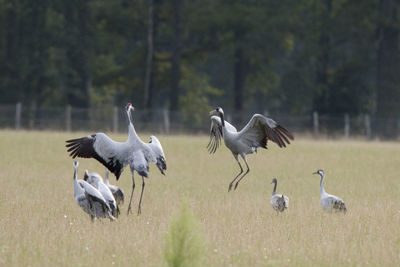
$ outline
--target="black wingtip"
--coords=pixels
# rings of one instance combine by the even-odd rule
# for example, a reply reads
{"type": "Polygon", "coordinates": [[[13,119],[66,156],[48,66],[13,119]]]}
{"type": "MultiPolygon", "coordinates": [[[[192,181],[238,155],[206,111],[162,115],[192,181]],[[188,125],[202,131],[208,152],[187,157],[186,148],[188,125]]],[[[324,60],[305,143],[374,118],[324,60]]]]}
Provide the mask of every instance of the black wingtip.
{"type": "Polygon", "coordinates": [[[277,128],[280,131],[286,136],[290,139],[293,140],[294,140],[294,137],[292,133],[290,132],[285,128],[280,125],[278,125],[277,128]]]}

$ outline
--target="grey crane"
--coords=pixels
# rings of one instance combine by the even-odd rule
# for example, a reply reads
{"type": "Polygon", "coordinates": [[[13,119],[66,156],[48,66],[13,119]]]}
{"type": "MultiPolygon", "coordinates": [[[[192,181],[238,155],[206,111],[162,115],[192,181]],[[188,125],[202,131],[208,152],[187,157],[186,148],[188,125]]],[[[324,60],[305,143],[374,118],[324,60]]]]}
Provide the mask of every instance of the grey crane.
{"type": "Polygon", "coordinates": [[[221,107],[218,107],[210,112],[211,120],[210,140],[207,147],[210,153],[215,153],[221,142],[221,137],[224,139],[225,146],[229,148],[240,167],[240,172],[232,181],[229,185],[228,191],[230,191],[234,182],[237,180],[234,189],[236,189],[240,181],[249,173],[250,169],[247,162],[246,155],[257,152],[257,148],[261,147],[266,149],[268,140],[270,140],[275,143],[281,148],[290,143],[289,139],[294,140],[293,135],[287,130],[272,119],[271,119],[259,114],[254,114],[248,123],[239,133],[234,126],[224,120],[224,113],[221,107]],[[244,172],[239,160],[238,155],[240,155],[245,163],[248,170],[240,177],[240,175],[244,172]]]}
{"type": "Polygon", "coordinates": [[[96,188],[102,195],[110,207],[112,211],[112,215],[117,218],[120,212],[120,211],[114,196],[108,186],[104,183],[102,178],[99,174],[94,172],[90,173],[86,170],[85,169],[84,180],[96,188]]]}
{"type": "Polygon", "coordinates": [[[95,217],[102,218],[108,217],[112,220],[115,220],[115,217],[111,213],[111,209],[107,202],[99,191],[91,185],[85,181],[77,178],[77,170],[79,163],[76,161],[74,161],[74,175],[73,179],[74,183],[74,197],[76,202],[84,211],[90,215],[92,222],[95,217]]]}
{"type": "Polygon", "coordinates": [[[318,174],[321,176],[320,187],[320,195],[321,193],[320,203],[321,207],[326,211],[338,211],[346,213],[347,210],[344,201],[340,198],[334,195],[329,194],[325,192],[324,187],[324,182],[325,174],[323,170],[319,170],[313,173],[314,174],[318,174]]]}
{"type": "Polygon", "coordinates": [[[166,169],[165,155],[159,153],[159,151],[163,151],[160,143],[153,145],[147,143],[144,143],[138,136],[132,123],[131,113],[134,109],[131,103],[126,104],[126,111],[128,118],[128,139],[124,142],[116,142],[103,133],[98,133],[76,139],[66,140],[68,151],[72,157],[94,158],[104,165],[110,171],[115,174],[117,180],[118,180],[124,167],[129,164],[132,176],[132,190],[128,210],[128,214],[130,213],[133,194],[135,187],[134,170],[142,177],[142,189],[138,209],[138,215],[141,214],[141,205],[144,188],[145,186],[144,177],[148,178],[149,170],[149,162],[154,162],[163,174],[166,169]],[[156,147],[160,148],[157,151],[152,150],[156,147]]]}
{"type": "Polygon", "coordinates": [[[118,206],[122,205],[124,201],[124,194],[123,190],[119,187],[111,184],[109,182],[109,171],[106,167],[105,182],[105,184],[111,191],[116,201],[118,206]]]}
{"type": "Polygon", "coordinates": [[[271,183],[271,184],[274,183],[274,187],[272,193],[271,200],[270,198],[270,203],[273,209],[278,213],[278,212],[282,212],[289,207],[289,199],[286,195],[280,194],[276,194],[277,183],[277,179],[275,178],[274,177],[271,183]]]}

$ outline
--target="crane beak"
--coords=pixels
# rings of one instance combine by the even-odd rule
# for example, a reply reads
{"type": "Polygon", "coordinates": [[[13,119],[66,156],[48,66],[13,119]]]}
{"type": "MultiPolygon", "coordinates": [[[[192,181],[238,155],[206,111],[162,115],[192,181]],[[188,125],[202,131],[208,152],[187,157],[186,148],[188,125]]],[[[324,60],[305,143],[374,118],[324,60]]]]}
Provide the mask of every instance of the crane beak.
{"type": "Polygon", "coordinates": [[[314,174],[318,174],[318,172],[313,172],[315,173],[311,173],[314,174]]]}

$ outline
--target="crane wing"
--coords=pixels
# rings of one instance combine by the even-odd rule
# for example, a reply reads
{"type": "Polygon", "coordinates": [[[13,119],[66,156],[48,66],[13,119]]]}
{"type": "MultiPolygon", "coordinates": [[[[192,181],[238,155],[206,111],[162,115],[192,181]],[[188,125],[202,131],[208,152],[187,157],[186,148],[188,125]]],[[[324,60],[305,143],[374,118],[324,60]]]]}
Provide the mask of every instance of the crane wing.
{"type": "Polygon", "coordinates": [[[266,148],[267,142],[269,139],[275,143],[280,147],[286,147],[286,145],[290,143],[289,139],[294,140],[293,136],[288,130],[281,126],[272,119],[271,119],[259,114],[254,114],[253,116],[246,126],[239,132],[239,136],[240,140],[250,146],[255,147],[261,147],[266,148]]]}
{"type": "Polygon", "coordinates": [[[158,139],[154,136],[150,136],[151,140],[148,144],[148,145],[154,153],[156,157],[156,164],[162,174],[165,175],[164,171],[167,170],[166,160],[165,157],[162,146],[158,139]]]}
{"type": "Polygon", "coordinates": [[[208,144],[207,147],[210,154],[213,153],[215,153],[216,150],[219,146],[221,142],[222,132],[222,127],[221,120],[220,118],[216,116],[212,116],[211,119],[210,139],[208,144]]]}
{"type": "MultiPolygon", "coordinates": [[[[221,137],[223,137],[222,128],[221,118],[217,116],[211,116],[211,121],[210,138],[209,142],[207,146],[209,153],[214,153],[221,143],[221,137]]],[[[227,121],[224,121],[226,129],[229,131],[233,132],[237,132],[237,129],[227,121]]]]}
{"type": "Polygon", "coordinates": [[[109,205],[113,210],[117,208],[116,202],[114,197],[111,191],[107,185],[103,182],[102,178],[99,174],[94,172],[92,173],[88,173],[86,169],[85,173],[84,180],[97,189],[108,203],[110,203],[114,206],[109,205]]]}
{"type": "Polygon", "coordinates": [[[117,205],[123,204],[124,200],[124,193],[122,189],[117,186],[110,184],[109,183],[109,172],[107,168],[106,167],[105,182],[105,183],[109,188],[114,196],[115,199],[117,203],[117,205]]]}
{"type": "Polygon", "coordinates": [[[113,172],[118,180],[120,176],[124,166],[124,162],[118,157],[121,147],[124,143],[115,142],[103,133],[97,133],[89,136],[76,139],[67,140],[67,150],[72,158],[78,157],[87,158],[94,158],[104,165],[108,169],[113,172]]]}
{"type": "Polygon", "coordinates": [[[86,194],[87,194],[94,199],[96,199],[96,201],[98,201],[103,204],[103,203],[108,205],[106,201],[100,192],[93,186],[87,182],[83,180],[78,180],[79,185],[83,188],[86,194]]]}
{"type": "Polygon", "coordinates": [[[272,196],[270,202],[272,206],[275,210],[283,211],[285,209],[289,207],[289,198],[285,195],[280,194],[276,194],[272,196]]]}
{"type": "Polygon", "coordinates": [[[328,195],[330,196],[326,197],[326,202],[328,202],[330,207],[334,210],[346,212],[347,210],[344,201],[340,198],[336,196],[332,195],[328,195]]]}

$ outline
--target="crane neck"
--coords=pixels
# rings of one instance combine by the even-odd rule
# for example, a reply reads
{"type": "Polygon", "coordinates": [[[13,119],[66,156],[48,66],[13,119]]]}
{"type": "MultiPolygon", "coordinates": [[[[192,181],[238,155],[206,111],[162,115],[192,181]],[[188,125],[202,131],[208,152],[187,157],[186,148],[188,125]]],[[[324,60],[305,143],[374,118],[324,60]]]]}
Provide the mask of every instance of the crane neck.
{"type": "Polygon", "coordinates": [[[77,171],[75,168],[73,180],[74,186],[74,193],[75,195],[78,194],[83,191],[79,184],[78,185],[77,176],[77,171]]]}
{"type": "Polygon", "coordinates": [[[138,137],[133,124],[132,121],[132,116],[130,111],[127,112],[129,122],[128,125],[128,142],[132,142],[133,143],[137,141],[138,141],[138,137]]]}
{"type": "Polygon", "coordinates": [[[219,114],[220,116],[222,127],[225,127],[224,114],[222,113],[219,114]]]}
{"type": "Polygon", "coordinates": [[[277,182],[278,181],[274,181],[274,186],[273,190],[272,195],[275,195],[276,194],[277,182]]]}
{"type": "Polygon", "coordinates": [[[135,141],[137,138],[137,134],[133,125],[132,122],[130,122],[128,128],[128,141],[135,141]]]}
{"type": "Polygon", "coordinates": [[[321,195],[325,194],[324,185],[324,183],[323,185],[325,175],[321,175],[320,187],[320,191],[321,195]]]}
{"type": "Polygon", "coordinates": [[[76,181],[77,179],[77,170],[75,167],[74,172],[73,180],[76,181]]]}

